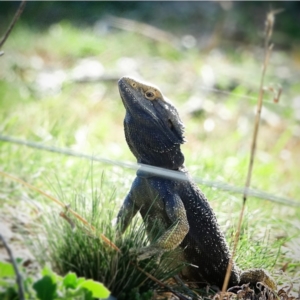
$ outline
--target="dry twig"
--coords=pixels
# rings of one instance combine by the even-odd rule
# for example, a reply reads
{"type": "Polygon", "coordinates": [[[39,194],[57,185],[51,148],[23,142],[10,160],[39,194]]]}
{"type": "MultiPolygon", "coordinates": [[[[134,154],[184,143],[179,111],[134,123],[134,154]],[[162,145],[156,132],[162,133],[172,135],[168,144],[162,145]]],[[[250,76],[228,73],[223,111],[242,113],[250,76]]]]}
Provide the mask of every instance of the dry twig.
{"type": "MultiPolygon", "coordinates": [[[[239,239],[241,227],[245,209],[245,205],[247,200],[249,188],[250,186],[255,154],[256,150],[257,138],[259,129],[261,113],[263,101],[264,91],[264,83],[266,71],[269,63],[269,59],[274,45],[269,43],[272,35],[274,23],[275,23],[275,15],[283,10],[277,10],[275,11],[270,11],[267,15],[265,25],[265,33],[264,56],[263,67],[262,69],[260,82],[259,93],[257,103],[256,114],[254,126],[254,130],[252,140],[250,154],[250,158],[245,186],[244,191],[243,198],[243,202],[238,222],[237,232],[236,233],[232,253],[227,269],[222,289],[222,293],[225,293],[227,288],[232,268],[233,262],[239,239]]],[[[280,96],[281,90],[278,94],[278,98],[280,96]]]]}
{"type": "Polygon", "coordinates": [[[167,32],[157,28],[148,24],[128,19],[119,17],[109,16],[108,21],[109,24],[114,27],[117,28],[137,33],[147,37],[155,41],[167,43],[176,48],[178,44],[178,41],[176,37],[170,33],[167,32]]]}
{"type": "MultiPolygon", "coordinates": [[[[25,7],[26,1],[22,1],[19,6],[18,9],[15,14],[13,19],[10,24],[6,32],[0,42],[0,49],[1,49],[11,32],[14,26],[21,15],[25,7]]],[[[1,50],[0,56],[4,54],[3,50],[2,52],[1,50]]]]}
{"type": "Polygon", "coordinates": [[[10,248],[6,242],[3,236],[0,233],[0,239],[2,242],[9,256],[15,272],[16,276],[16,282],[18,286],[18,290],[19,298],[21,300],[25,300],[24,288],[23,287],[22,277],[20,273],[12,252],[10,248]]]}

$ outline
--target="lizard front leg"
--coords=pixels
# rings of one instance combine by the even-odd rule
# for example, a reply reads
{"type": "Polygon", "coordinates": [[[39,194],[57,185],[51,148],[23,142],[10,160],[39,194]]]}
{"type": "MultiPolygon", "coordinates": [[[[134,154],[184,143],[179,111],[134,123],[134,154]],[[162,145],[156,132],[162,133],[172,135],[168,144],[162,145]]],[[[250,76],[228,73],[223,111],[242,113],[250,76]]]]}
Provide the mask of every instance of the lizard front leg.
{"type": "Polygon", "coordinates": [[[138,210],[132,198],[131,193],[129,193],[126,197],[121,208],[120,208],[119,212],[117,216],[117,235],[120,236],[122,235],[128,226],[131,222],[132,219],[136,214],[138,210]]]}
{"type": "Polygon", "coordinates": [[[186,212],[185,208],[181,199],[178,195],[169,195],[162,199],[165,206],[165,211],[168,217],[172,224],[170,228],[165,231],[158,239],[157,241],[146,247],[137,250],[136,253],[138,254],[137,261],[143,260],[149,258],[154,255],[157,255],[157,261],[159,262],[161,256],[164,252],[172,250],[178,247],[185,237],[189,230],[189,224],[187,219],[186,212]]]}

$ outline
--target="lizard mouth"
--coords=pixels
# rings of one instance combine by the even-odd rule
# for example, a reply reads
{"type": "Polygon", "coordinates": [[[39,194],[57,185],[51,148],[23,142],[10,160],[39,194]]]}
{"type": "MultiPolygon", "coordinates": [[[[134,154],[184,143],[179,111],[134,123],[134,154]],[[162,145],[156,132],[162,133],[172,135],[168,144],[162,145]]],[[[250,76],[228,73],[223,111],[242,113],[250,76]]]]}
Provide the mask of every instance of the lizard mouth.
{"type": "Polygon", "coordinates": [[[133,94],[130,90],[127,83],[126,82],[122,77],[118,82],[119,92],[121,98],[124,105],[126,109],[130,109],[129,101],[130,99],[130,102],[135,102],[137,101],[133,94]]]}

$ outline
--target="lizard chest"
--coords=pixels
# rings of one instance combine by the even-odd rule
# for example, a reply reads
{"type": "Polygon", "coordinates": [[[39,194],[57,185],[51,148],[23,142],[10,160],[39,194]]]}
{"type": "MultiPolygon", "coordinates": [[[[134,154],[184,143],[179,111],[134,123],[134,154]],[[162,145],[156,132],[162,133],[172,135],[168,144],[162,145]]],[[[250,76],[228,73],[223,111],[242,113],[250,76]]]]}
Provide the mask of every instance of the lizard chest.
{"type": "Polygon", "coordinates": [[[148,235],[153,236],[159,234],[159,232],[163,232],[173,225],[167,215],[165,207],[164,196],[166,192],[166,186],[163,182],[155,180],[150,180],[146,178],[138,178],[137,185],[135,189],[133,194],[134,204],[139,211],[142,217],[145,224],[148,235]]]}

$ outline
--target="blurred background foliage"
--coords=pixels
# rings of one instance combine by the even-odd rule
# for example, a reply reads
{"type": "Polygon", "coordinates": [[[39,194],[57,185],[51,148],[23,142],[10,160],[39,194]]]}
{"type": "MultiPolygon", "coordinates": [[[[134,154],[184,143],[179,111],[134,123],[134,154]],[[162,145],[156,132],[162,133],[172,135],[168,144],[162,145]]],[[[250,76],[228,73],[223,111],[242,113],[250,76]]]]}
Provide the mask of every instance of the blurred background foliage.
{"type": "MultiPolygon", "coordinates": [[[[151,24],[179,35],[192,34],[200,41],[204,36],[211,35],[213,30],[219,30],[223,40],[234,40],[240,43],[250,43],[257,42],[257,32],[261,30],[265,17],[265,12],[271,9],[283,8],[285,11],[276,22],[276,29],[273,40],[275,41],[277,47],[282,47],[289,49],[298,45],[300,40],[300,25],[298,21],[300,12],[300,5],[298,1],[263,1],[259,2],[245,1],[203,1],[199,2],[195,1],[105,1],[52,2],[44,1],[39,3],[29,2],[21,19],[28,24],[34,26],[36,30],[43,29],[64,19],[71,21],[80,26],[85,25],[92,25],[100,19],[109,14],[144,22],[151,24]]],[[[1,27],[7,24],[8,16],[13,14],[18,6],[18,2],[1,1],[1,27]]]]}
{"type": "MultiPolygon", "coordinates": [[[[275,89],[280,85],[283,90],[278,106],[272,100],[273,94],[267,92],[263,117],[264,126],[261,130],[261,141],[258,158],[263,164],[257,164],[257,172],[261,174],[269,166],[270,179],[277,185],[282,172],[289,178],[298,171],[288,166],[299,160],[299,122],[300,118],[299,79],[300,56],[299,2],[232,2],[228,1],[186,2],[143,2],[28,2],[22,15],[3,49],[6,53],[1,59],[0,99],[4,118],[2,125],[3,132],[39,141],[52,140],[55,145],[68,146],[77,145],[78,149],[89,151],[118,159],[133,158],[124,143],[120,146],[123,136],[122,121],[124,112],[120,101],[110,101],[119,99],[116,82],[121,76],[128,75],[141,77],[159,86],[165,95],[174,101],[187,127],[186,159],[192,162],[204,160],[209,165],[209,159],[215,159],[214,165],[218,165],[211,147],[222,147],[221,162],[227,156],[221,176],[234,181],[232,175],[240,164],[245,165],[247,161],[253,118],[252,112],[257,97],[263,54],[264,24],[267,12],[271,9],[285,9],[276,17],[273,39],[275,45],[267,73],[266,86],[275,89]],[[103,145],[111,150],[105,151],[98,149],[99,140],[103,150],[103,145]],[[237,153],[241,156],[238,160],[232,156],[237,153]],[[225,148],[222,138],[227,137],[225,148]],[[110,130],[116,134],[109,135],[110,130]]],[[[19,2],[1,2],[1,33],[5,31],[18,6],[19,2]]],[[[294,197],[299,185],[282,184],[281,192],[294,197]]],[[[263,182],[258,178],[261,188],[265,188],[263,182]]]]}

